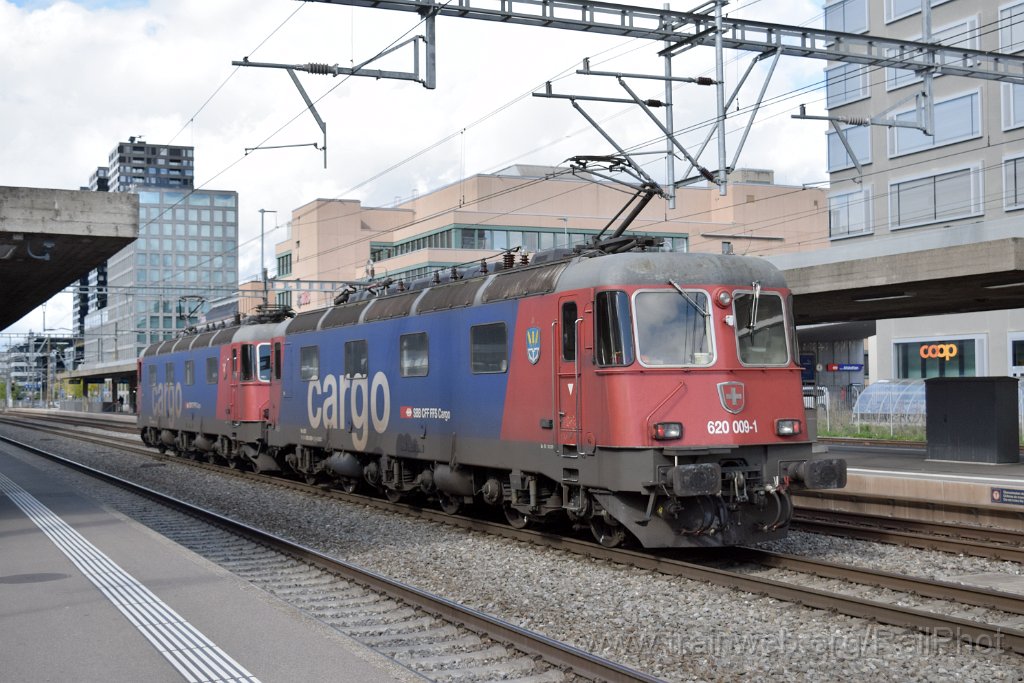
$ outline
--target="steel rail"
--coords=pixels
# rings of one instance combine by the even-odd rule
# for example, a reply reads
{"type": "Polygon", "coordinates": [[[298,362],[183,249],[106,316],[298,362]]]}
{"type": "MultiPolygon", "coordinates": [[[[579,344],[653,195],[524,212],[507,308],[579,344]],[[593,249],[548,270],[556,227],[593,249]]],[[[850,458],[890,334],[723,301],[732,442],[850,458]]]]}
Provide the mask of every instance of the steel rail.
{"type": "Polygon", "coordinates": [[[850,538],[908,546],[922,549],[965,554],[992,559],[1024,563],[1024,547],[943,536],[927,533],[922,533],[872,526],[828,520],[797,515],[791,527],[795,529],[828,535],[838,535],[850,538]]]}
{"type": "Polygon", "coordinates": [[[495,640],[509,645],[565,670],[588,679],[616,683],[659,683],[662,679],[630,668],[479,611],[320,552],[179,499],[5,436],[0,435],[0,440],[90,476],[148,498],[264,545],[276,551],[299,559],[319,568],[339,575],[374,591],[409,604],[448,621],[452,621],[495,640]]]}
{"type": "MultiPolygon", "coordinates": [[[[815,509],[808,508],[796,514],[798,519],[811,521],[822,520],[860,526],[866,526],[925,534],[954,539],[961,539],[985,543],[1002,544],[1018,547],[1024,546],[1024,532],[964,523],[932,522],[924,520],[906,519],[877,514],[815,509]]],[[[1007,518],[1021,519],[1021,512],[1008,514],[1007,518]]]]}
{"type": "Polygon", "coordinates": [[[842,580],[902,592],[911,593],[924,597],[951,601],[1020,615],[1024,615],[1024,595],[952,582],[914,577],[873,569],[863,568],[794,555],[749,548],[731,559],[752,562],[769,567],[810,574],[824,578],[842,580]]]}

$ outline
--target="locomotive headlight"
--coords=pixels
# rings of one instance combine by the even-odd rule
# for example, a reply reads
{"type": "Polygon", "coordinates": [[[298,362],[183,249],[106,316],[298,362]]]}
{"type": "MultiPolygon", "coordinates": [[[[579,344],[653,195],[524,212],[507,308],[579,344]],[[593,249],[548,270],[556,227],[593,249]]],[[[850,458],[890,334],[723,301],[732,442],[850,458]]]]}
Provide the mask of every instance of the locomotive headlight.
{"type": "Polygon", "coordinates": [[[776,429],[776,434],[780,436],[788,436],[799,435],[802,431],[802,425],[800,420],[796,419],[779,419],[775,421],[776,429]]]}
{"type": "Polygon", "coordinates": [[[732,297],[729,291],[723,290],[719,290],[715,296],[715,301],[718,306],[722,308],[727,308],[732,302],[732,297]]]}
{"type": "Polygon", "coordinates": [[[682,423],[674,422],[664,422],[662,423],[657,423],[653,425],[653,438],[656,440],[672,440],[682,438],[683,428],[682,423]]]}

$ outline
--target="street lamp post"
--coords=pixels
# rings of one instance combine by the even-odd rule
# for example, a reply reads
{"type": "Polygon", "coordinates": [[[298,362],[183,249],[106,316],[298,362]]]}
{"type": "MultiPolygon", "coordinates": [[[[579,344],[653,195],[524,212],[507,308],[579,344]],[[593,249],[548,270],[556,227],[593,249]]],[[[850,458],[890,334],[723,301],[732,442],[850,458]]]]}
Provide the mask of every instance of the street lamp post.
{"type": "Polygon", "coordinates": [[[260,247],[261,251],[260,266],[260,272],[263,290],[263,303],[264,307],[268,306],[268,291],[267,270],[265,267],[264,244],[264,217],[265,213],[278,213],[274,210],[267,210],[260,208],[259,212],[261,216],[261,224],[260,247]]]}

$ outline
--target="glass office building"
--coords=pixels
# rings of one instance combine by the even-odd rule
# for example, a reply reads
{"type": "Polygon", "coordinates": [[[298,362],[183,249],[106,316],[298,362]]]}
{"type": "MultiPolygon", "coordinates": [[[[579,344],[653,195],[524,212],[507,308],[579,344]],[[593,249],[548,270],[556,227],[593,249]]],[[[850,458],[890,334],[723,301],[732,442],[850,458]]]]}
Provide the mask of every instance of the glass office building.
{"type": "Polygon", "coordinates": [[[84,340],[80,359],[87,364],[134,361],[147,344],[174,336],[209,310],[210,301],[233,294],[238,288],[238,194],[233,191],[193,189],[193,147],[148,144],[133,138],[118,144],[110,154],[110,167],[97,169],[90,182],[90,189],[134,192],[139,195],[139,238],[82,281],[86,285],[75,299],[77,331],[84,340]]]}

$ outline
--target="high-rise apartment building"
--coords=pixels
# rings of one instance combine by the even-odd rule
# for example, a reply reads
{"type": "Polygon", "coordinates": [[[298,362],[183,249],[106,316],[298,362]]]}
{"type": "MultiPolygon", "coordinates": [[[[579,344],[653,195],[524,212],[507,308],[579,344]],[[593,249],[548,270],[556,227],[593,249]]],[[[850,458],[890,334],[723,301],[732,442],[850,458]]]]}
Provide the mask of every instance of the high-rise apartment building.
{"type": "MultiPolygon", "coordinates": [[[[935,74],[931,77],[932,109],[919,105],[926,88],[925,75],[909,70],[833,62],[826,70],[828,115],[860,119],[883,116],[902,124],[926,121],[934,115],[930,134],[910,126],[850,125],[842,128],[855,160],[834,130],[828,136],[829,204],[829,232],[833,247],[866,255],[957,245],[1021,235],[1024,216],[1024,86],[987,80],[935,74]]],[[[1024,308],[1016,310],[878,321],[872,376],[877,379],[1024,374],[1024,308]],[[939,343],[955,344],[959,351],[953,359],[922,358],[921,345],[939,343]]],[[[826,29],[995,52],[1016,53],[1024,49],[1024,0],[931,0],[929,30],[920,0],[843,0],[825,5],[826,29]]]]}
{"type": "Polygon", "coordinates": [[[139,238],[80,281],[80,293],[75,299],[75,333],[84,339],[78,359],[88,364],[131,361],[147,344],[173,336],[208,310],[209,301],[232,293],[237,289],[238,195],[234,191],[194,190],[194,149],[189,146],[150,144],[134,137],[117,145],[109,156],[109,167],[99,167],[90,179],[90,189],[137,193],[140,199],[139,238]]]}

